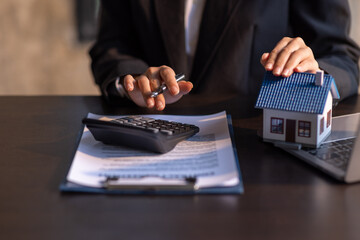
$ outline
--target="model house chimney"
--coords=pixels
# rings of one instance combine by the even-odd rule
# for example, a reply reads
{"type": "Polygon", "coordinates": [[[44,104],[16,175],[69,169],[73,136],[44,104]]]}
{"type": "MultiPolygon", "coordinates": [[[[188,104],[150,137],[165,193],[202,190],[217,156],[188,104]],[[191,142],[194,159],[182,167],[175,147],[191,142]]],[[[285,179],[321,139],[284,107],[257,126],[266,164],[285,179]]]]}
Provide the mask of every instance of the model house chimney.
{"type": "Polygon", "coordinates": [[[323,85],[324,77],[324,71],[320,70],[319,69],[316,73],[315,81],[315,85],[317,86],[321,86],[323,85]]]}

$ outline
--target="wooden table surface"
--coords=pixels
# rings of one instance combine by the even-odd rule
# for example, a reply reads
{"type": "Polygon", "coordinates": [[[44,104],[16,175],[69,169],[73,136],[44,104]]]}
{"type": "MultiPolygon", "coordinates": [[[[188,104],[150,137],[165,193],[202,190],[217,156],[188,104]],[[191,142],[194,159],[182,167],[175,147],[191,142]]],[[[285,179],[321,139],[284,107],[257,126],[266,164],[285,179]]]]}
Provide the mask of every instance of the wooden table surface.
{"type": "MultiPolygon", "coordinates": [[[[166,107],[165,114],[208,114],[225,110],[232,115],[237,150],[246,192],[242,195],[148,196],[129,195],[63,194],[58,189],[66,174],[76,149],[77,140],[82,128],[81,119],[89,112],[101,114],[128,114],[155,113],[149,110],[135,108],[127,103],[117,107],[107,105],[99,96],[68,96],[0,97],[0,235],[0,239],[144,239],[300,239],[360,239],[360,184],[347,185],[334,180],[312,167],[281,150],[261,141],[257,136],[257,131],[262,125],[261,110],[254,109],[255,99],[225,96],[216,100],[208,97],[188,95],[177,103],[166,107]]],[[[360,111],[360,98],[353,97],[340,103],[334,110],[334,115],[346,114],[360,111]]]]}

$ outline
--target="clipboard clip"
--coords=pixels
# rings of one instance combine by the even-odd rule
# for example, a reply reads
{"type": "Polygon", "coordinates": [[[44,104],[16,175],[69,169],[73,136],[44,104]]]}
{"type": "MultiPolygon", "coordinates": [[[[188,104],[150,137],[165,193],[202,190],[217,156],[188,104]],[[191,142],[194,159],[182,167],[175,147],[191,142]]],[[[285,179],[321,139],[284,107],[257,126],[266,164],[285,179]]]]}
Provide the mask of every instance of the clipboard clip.
{"type": "Polygon", "coordinates": [[[164,178],[156,176],[145,176],[147,177],[133,178],[107,177],[103,183],[103,187],[110,190],[145,190],[149,191],[170,190],[186,190],[191,191],[198,190],[197,180],[195,177],[179,179],[180,178],[164,178]]]}

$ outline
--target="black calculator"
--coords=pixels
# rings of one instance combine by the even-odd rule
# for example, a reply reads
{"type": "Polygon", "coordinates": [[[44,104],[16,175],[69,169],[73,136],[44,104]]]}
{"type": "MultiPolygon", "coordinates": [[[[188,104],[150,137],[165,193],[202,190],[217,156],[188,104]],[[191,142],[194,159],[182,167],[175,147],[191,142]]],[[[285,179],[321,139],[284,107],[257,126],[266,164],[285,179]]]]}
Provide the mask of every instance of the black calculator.
{"type": "Polygon", "coordinates": [[[122,145],[159,153],[165,153],[171,150],[180,142],[194,135],[199,132],[199,127],[189,124],[163,120],[140,116],[127,116],[109,121],[89,118],[84,118],[83,122],[90,131],[96,140],[111,145],[122,145]]]}

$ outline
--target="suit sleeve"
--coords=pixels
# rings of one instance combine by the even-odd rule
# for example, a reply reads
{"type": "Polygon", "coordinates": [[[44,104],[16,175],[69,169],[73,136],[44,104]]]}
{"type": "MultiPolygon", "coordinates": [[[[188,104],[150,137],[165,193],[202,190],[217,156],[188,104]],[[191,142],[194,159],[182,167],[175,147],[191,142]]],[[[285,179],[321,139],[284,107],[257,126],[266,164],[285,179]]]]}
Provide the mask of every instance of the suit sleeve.
{"type": "Polygon", "coordinates": [[[144,72],[149,66],[140,58],[141,52],[133,25],[132,21],[130,1],[105,0],[101,2],[101,6],[99,18],[99,26],[97,39],[94,45],[89,52],[92,60],[91,68],[95,79],[96,84],[98,84],[104,96],[110,96],[112,91],[108,91],[114,84],[116,77],[128,74],[138,74],[144,72]]]}
{"type": "Polygon", "coordinates": [[[358,62],[360,51],[356,43],[349,38],[350,20],[350,9],[346,0],[292,0],[290,3],[290,26],[294,36],[302,37],[307,45],[312,49],[315,57],[321,68],[333,76],[337,85],[341,99],[345,98],[352,95],[357,94],[358,88],[359,71],[358,66],[358,62]]]}

